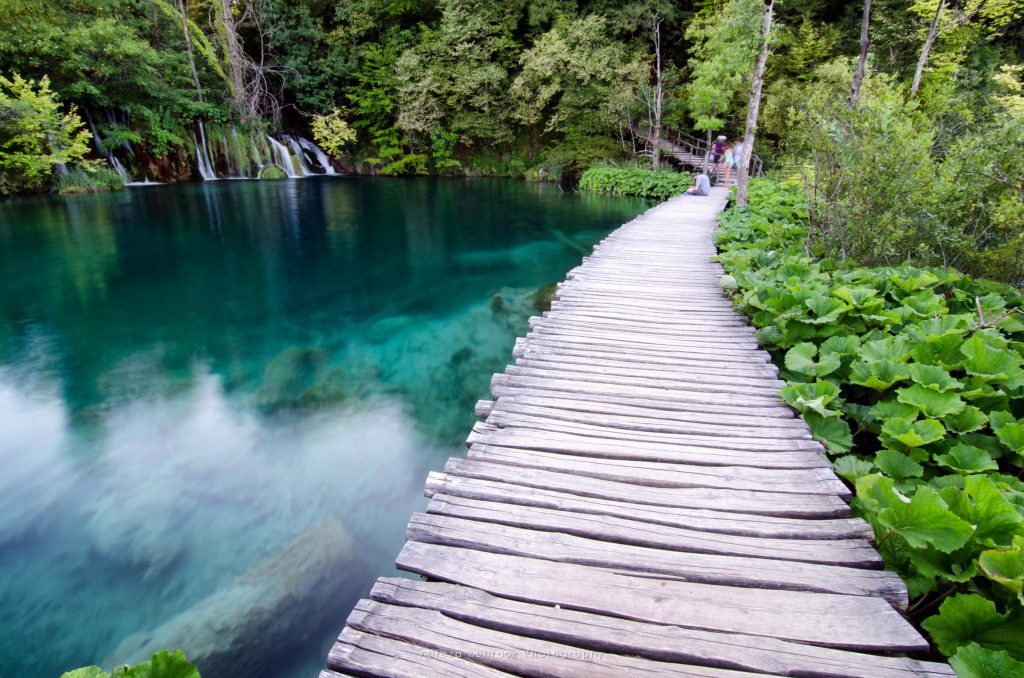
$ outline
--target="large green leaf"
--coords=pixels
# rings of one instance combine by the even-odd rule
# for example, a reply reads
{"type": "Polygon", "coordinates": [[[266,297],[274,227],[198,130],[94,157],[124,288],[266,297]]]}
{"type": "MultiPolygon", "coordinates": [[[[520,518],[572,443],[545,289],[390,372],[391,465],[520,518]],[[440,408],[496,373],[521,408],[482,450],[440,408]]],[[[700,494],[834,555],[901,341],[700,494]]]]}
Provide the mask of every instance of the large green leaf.
{"type": "Polygon", "coordinates": [[[912,548],[922,548],[929,544],[938,550],[947,553],[964,545],[973,533],[972,526],[955,515],[946,505],[935,491],[928,487],[919,487],[909,503],[895,502],[878,513],[877,520],[884,527],[904,538],[912,548]]]}
{"type": "Polygon", "coordinates": [[[786,354],[784,361],[786,368],[792,371],[809,376],[818,377],[825,376],[833,372],[841,366],[841,360],[837,354],[823,354],[818,361],[814,360],[818,353],[818,348],[812,343],[800,343],[791,348],[786,354]]]}
{"type": "Polygon", "coordinates": [[[898,417],[886,420],[882,428],[882,433],[909,448],[920,447],[941,440],[946,433],[941,423],[933,419],[928,419],[917,421],[913,421],[907,418],[898,417]]]}
{"type": "Polygon", "coordinates": [[[871,407],[871,413],[873,417],[882,421],[892,418],[906,418],[912,421],[918,416],[919,412],[918,408],[900,402],[893,397],[877,403],[871,407]]]}
{"type": "Polygon", "coordinates": [[[832,453],[841,453],[848,452],[853,446],[852,436],[849,425],[842,418],[830,416],[823,416],[815,411],[805,412],[804,417],[814,438],[819,441],[832,453]]]}
{"type": "Polygon", "coordinates": [[[90,666],[88,667],[84,667],[63,673],[59,678],[110,678],[110,674],[104,671],[100,667],[94,666],[90,666]]]}
{"type": "Polygon", "coordinates": [[[914,360],[920,363],[939,366],[951,370],[961,367],[963,359],[960,349],[963,344],[963,338],[960,333],[945,335],[930,341],[918,343],[912,350],[912,356],[914,360]]]}
{"type": "Polygon", "coordinates": [[[1008,549],[988,550],[981,553],[979,557],[979,565],[983,573],[990,579],[1012,591],[1024,605],[1024,537],[1017,537],[1014,541],[1013,548],[1008,549]]]}
{"type": "Polygon", "coordinates": [[[785,401],[804,414],[809,411],[817,412],[823,416],[835,416],[835,412],[828,409],[828,405],[838,397],[839,389],[835,384],[824,380],[820,380],[813,383],[805,384],[792,384],[781,389],[780,394],[785,401]]]}
{"type": "Polygon", "coordinates": [[[992,650],[1008,652],[1014,659],[1024,660],[1024,621],[1007,614],[1000,614],[992,601],[975,594],[959,594],[946,599],[939,609],[939,614],[926,619],[922,624],[942,652],[948,656],[955,654],[959,648],[972,642],[992,650]]]}
{"type": "Polygon", "coordinates": [[[830,324],[836,321],[849,307],[840,301],[820,294],[816,294],[806,299],[804,303],[809,312],[805,322],[815,325],[830,324]]]}
{"type": "Polygon", "coordinates": [[[960,413],[948,416],[943,419],[944,424],[948,430],[959,433],[968,433],[979,430],[988,422],[988,417],[978,408],[968,404],[960,413]]]}
{"type": "Polygon", "coordinates": [[[875,470],[873,464],[854,455],[847,455],[838,458],[833,462],[833,466],[836,473],[850,482],[854,483],[860,478],[872,473],[875,470]]]}
{"type": "Polygon", "coordinates": [[[950,664],[954,669],[958,678],[1024,678],[1024,663],[1013,659],[1006,651],[997,651],[985,648],[973,642],[961,647],[950,660],[950,664]]]}
{"type": "Polygon", "coordinates": [[[851,364],[849,381],[878,391],[883,391],[888,389],[898,382],[909,379],[909,370],[906,364],[888,360],[872,360],[868,361],[860,360],[851,364]]]}
{"type": "Polygon", "coordinates": [[[998,465],[986,451],[979,448],[961,443],[952,447],[948,453],[934,456],[934,461],[940,465],[959,473],[970,474],[997,469],[998,465]]]}
{"type": "Polygon", "coordinates": [[[997,346],[991,346],[980,333],[976,333],[962,345],[960,350],[964,357],[963,366],[967,373],[995,382],[1017,382],[1021,379],[1020,359],[1014,358],[1014,354],[997,346]]]}
{"type": "Polygon", "coordinates": [[[936,366],[914,363],[909,368],[910,375],[914,382],[931,390],[942,392],[957,390],[963,387],[963,383],[953,377],[943,368],[936,366]]]}
{"type": "Polygon", "coordinates": [[[1010,548],[1014,538],[1024,534],[1024,517],[1017,510],[993,480],[997,475],[985,475],[953,476],[964,480],[964,487],[948,486],[939,491],[940,495],[953,512],[976,528],[972,540],[978,546],[992,548],[1010,548]]]}
{"type": "Polygon", "coordinates": [[[1024,452],[1024,422],[1015,422],[1010,424],[1005,424],[996,430],[996,435],[1002,444],[1015,452],[1020,453],[1024,452]]]}
{"type": "Polygon", "coordinates": [[[927,271],[921,271],[915,270],[908,274],[902,274],[896,271],[890,275],[889,280],[898,288],[906,292],[911,292],[926,288],[930,288],[939,282],[939,278],[927,271]]]}
{"type": "Polygon", "coordinates": [[[882,299],[878,299],[878,291],[871,287],[864,286],[852,287],[842,286],[832,290],[832,295],[840,299],[855,308],[859,309],[868,306],[875,306],[881,303],[882,299]]]}
{"type": "MultiPolygon", "coordinates": [[[[179,650],[171,652],[164,651],[156,653],[150,660],[130,669],[124,674],[124,678],[201,678],[196,668],[187,661],[184,654],[179,650]]],[[[119,678],[116,674],[113,678],[119,678]]]]}
{"type": "Polygon", "coordinates": [[[899,336],[897,337],[887,337],[865,342],[862,347],[861,356],[864,360],[870,361],[875,360],[889,360],[899,362],[905,362],[911,354],[913,349],[913,344],[908,337],[899,336]]]}
{"type": "Polygon", "coordinates": [[[922,466],[905,455],[901,453],[891,450],[882,450],[876,454],[874,464],[887,475],[899,481],[915,477],[922,477],[924,470],[922,466]]]}
{"type": "Polygon", "coordinates": [[[897,399],[901,402],[916,407],[927,416],[937,418],[954,415],[962,411],[966,405],[957,393],[946,393],[935,391],[919,384],[914,384],[897,390],[897,399]]]}

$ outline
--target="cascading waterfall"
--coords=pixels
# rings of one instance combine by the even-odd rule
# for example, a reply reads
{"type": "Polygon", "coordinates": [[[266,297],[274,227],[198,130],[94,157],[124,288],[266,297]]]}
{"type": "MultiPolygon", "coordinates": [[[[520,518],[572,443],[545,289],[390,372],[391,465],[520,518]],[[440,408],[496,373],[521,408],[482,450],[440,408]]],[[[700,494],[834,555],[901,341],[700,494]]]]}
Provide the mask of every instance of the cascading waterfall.
{"type": "Polygon", "coordinates": [[[193,138],[196,150],[196,156],[197,166],[201,176],[204,181],[214,181],[218,178],[212,164],[207,148],[204,126],[202,120],[198,120],[198,124],[200,135],[199,140],[196,139],[195,133],[193,130],[193,138]]]}
{"type": "Polygon", "coordinates": [[[314,142],[302,137],[297,137],[298,143],[304,148],[313,154],[319,164],[323,169],[325,175],[336,175],[337,173],[334,168],[325,152],[318,147],[314,142]]]}
{"type": "Polygon", "coordinates": [[[278,161],[282,168],[290,178],[296,178],[299,176],[296,172],[287,147],[272,137],[266,136],[278,158],[278,161]]]}
{"type": "Polygon", "coordinates": [[[299,162],[299,169],[301,176],[308,176],[313,174],[313,173],[307,164],[305,156],[300,145],[294,136],[290,135],[281,135],[288,143],[297,158],[299,162]]]}
{"type": "Polygon", "coordinates": [[[93,140],[98,154],[105,155],[114,169],[126,184],[133,182],[131,178],[124,167],[112,152],[104,147],[102,142],[102,138],[91,117],[86,110],[86,117],[93,136],[93,140]]]}

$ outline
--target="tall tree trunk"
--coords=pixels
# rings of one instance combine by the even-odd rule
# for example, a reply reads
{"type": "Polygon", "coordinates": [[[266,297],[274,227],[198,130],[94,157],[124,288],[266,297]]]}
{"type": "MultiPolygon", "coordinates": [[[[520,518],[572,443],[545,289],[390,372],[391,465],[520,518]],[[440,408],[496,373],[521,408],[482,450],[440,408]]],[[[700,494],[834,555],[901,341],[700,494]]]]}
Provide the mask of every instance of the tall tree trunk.
{"type": "Polygon", "coordinates": [[[939,0],[936,11],[920,56],[918,64],[915,73],[909,98],[913,99],[916,95],[920,85],[924,69],[927,62],[930,51],[935,41],[941,16],[944,6],[944,0],[939,0]]]}
{"type": "Polygon", "coordinates": [[[225,35],[225,40],[229,62],[232,105],[239,120],[246,123],[250,117],[246,99],[245,75],[245,58],[237,31],[237,24],[232,14],[232,0],[221,0],[221,19],[225,35]]]}
{"type": "Polygon", "coordinates": [[[745,206],[748,201],[749,167],[756,136],[756,130],[759,113],[766,62],[768,54],[774,0],[765,0],[764,7],[760,50],[756,58],[747,116],[743,150],[739,165],[737,176],[737,205],[745,206]]]}
{"type": "Polygon", "coordinates": [[[187,7],[184,0],[178,0],[178,6],[181,17],[182,27],[185,46],[192,78],[197,92],[198,102],[203,103],[203,95],[201,83],[196,65],[194,59],[193,46],[189,31],[189,24],[187,11],[187,7]]]}
{"type": "Polygon", "coordinates": [[[849,100],[848,104],[850,108],[856,107],[859,97],[859,92],[865,75],[866,63],[870,46],[869,30],[869,26],[871,7],[871,0],[864,0],[864,5],[860,41],[860,52],[858,65],[853,78],[849,100]]]}
{"type": "Polygon", "coordinates": [[[652,148],[652,171],[658,171],[660,159],[662,122],[663,86],[663,76],[660,31],[661,20],[656,14],[652,19],[652,36],[655,52],[655,86],[653,96],[652,128],[650,135],[650,141],[652,148]]]}

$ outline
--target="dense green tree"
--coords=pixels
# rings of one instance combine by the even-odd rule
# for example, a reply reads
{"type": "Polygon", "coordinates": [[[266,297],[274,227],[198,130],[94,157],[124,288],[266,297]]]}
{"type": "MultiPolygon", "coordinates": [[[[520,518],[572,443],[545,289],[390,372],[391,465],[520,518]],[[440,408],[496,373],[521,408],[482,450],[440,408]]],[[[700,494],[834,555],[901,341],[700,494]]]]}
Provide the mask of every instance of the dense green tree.
{"type": "Polygon", "coordinates": [[[561,153],[573,167],[585,167],[596,161],[616,157],[622,151],[612,135],[621,127],[627,125],[637,89],[647,76],[647,66],[638,55],[632,54],[620,43],[609,37],[605,19],[594,15],[579,19],[557,21],[552,29],[540,37],[534,46],[523,55],[521,72],[512,85],[512,94],[517,103],[516,117],[526,125],[542,125],[545,132],[560,140],[561,153]]]}
{"type": "Polygon", "coordinates": [[[26,190],[38,190],[45,187],[55,169],[82,159],[87,152],[89,135],[73,106],[65,113],[46,76],[37,81],[28,80],[15,73],[11,78],[0,77],[0,194],[11,194],[26,190]]]}

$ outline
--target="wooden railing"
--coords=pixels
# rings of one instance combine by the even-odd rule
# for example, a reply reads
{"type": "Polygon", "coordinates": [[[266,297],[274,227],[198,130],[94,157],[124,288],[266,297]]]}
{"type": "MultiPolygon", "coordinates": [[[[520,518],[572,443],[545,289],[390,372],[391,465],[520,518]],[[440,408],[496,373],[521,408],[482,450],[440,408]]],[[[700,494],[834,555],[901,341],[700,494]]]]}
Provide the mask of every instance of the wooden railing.
{"type": "MultiPolygon", "coordinates": [[[[684,158],[678,158],[679,155],[690,156],[691,161],[686,163],[695,167],[699,166],[717,177],[720,169],[716,166],[711,166],[710,159],[712,145],[705,140],[678,130],[665,130],[665,140],[678,159],[685,162],[684,158]]],[[[764,167],[763,160],[756,154],[752,154],[749,169],[750,176],[764,176],[764,167]]]]}

